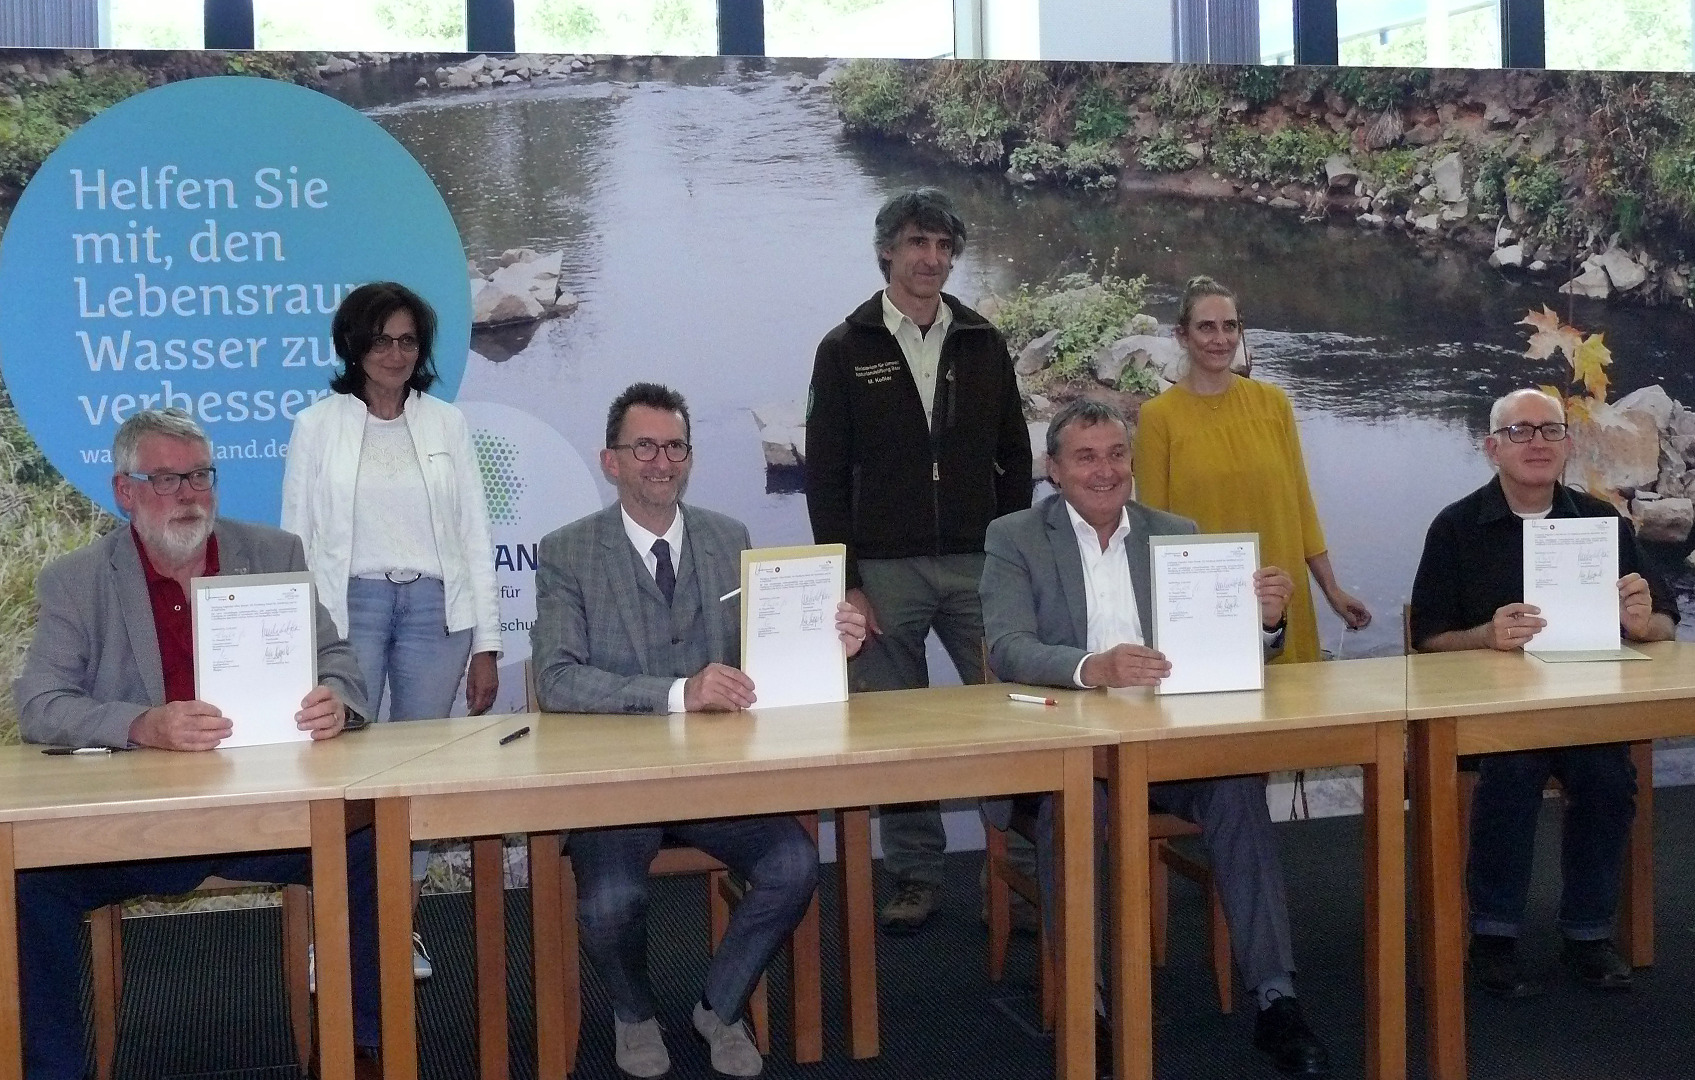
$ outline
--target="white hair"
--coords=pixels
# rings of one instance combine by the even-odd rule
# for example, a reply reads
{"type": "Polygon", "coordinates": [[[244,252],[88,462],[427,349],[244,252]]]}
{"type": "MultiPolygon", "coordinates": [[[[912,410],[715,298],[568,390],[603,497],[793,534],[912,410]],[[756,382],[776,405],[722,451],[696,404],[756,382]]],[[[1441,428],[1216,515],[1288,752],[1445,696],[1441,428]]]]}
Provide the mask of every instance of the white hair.
{"type": "Polygon", "coordinates": [[[1537,388],[1523,388],[1509,393],[1497,399],[1492,405],[1489,416],[1489,430],[1491,434],[1503,426],[1502,421],[1507,410],[1516,401],[1531,397],[1538,398],[1547,402],[1555,408],[1561,423],[1566,419],[1563,404],[1557,397],[1537,388]]]}
{"type": "Polygon", "coordinates": [[[121,475],[136,471],[140,441],[147,435],[152,434],[200,442],[211,455],[212,443],[204,430],[186,411],[175,408],[145,410],[136,413],[122,424],[115,436],[112,453],[114,472],[121,475]]]}

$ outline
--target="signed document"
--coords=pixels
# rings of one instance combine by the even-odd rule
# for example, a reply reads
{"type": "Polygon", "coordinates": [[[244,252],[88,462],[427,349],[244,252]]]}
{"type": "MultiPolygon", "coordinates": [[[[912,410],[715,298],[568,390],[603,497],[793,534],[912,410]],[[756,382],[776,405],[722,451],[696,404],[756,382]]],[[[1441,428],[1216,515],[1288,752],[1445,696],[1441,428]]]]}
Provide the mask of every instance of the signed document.
{"type": "Polygon", "coordinates": [[[191,581],[196,691],[198,698],[214,705],[232,722],[233,732],[219,748],[310,740],[310,733],[297,728],[294,719],[303,699],[316,684],[315,597],[309,572],[195,578],[191,581]]]}
{"type": "Polygon", "coordinates": [[[845,597],[845,545],[838,544],[744,550],[742,554],[742,669],[753,681],[757,708],[846,701],[847,695],[846,655],[835,626],[837,606],[845,597]]]}
{"type": "Polygon", "coordinates": [[[1153,646],[1171,662],[1171,674],[1156,688],[1159,694],[1253,690],[1264,688],[1261,618],[1252,578],[1258,567],[1257,534],[1210,534],[1151,537],[1153,620],[1153,646]]]}
{"type": "Polygon", "coordinates": [[[1585,659],[1616,659],[1634,652],[1622,649],[1619,617],[1617,520],[1611,517],[1525,520],[1523,532],[1523,602],[1537,606],[1547,623],[1524,647],[1527,653],[1540,656],[1562,653],[1586,653],[1585,659]]]}

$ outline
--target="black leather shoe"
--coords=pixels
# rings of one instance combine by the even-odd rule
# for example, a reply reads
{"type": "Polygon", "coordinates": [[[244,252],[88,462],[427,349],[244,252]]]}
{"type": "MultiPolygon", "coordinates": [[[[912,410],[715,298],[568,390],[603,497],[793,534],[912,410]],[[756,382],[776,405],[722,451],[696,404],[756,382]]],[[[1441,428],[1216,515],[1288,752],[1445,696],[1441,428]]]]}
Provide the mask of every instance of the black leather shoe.
{"type": "Polygon", "coordinates": [[[1111,1080],[1113,1059],[1111,1025],[1109,1019],[1098,1014],[1095,1018],[1095,1070],[1096,1080],[1111,1080]]]}
{"type": "Polygon", "coordinates": [[[1505,999],[1523,999],[1539,996],[1545,992],[1545,987],[1524,972],[1516,956],[1516,939],[1502,936],[1474,934],[1469,949],[1469,960],[1472,977],[1478,987],[1490,995],[1505,999]]]}
{"type": "Polygon", "coordinates": [[[1320,1076],[1330,1072],[1329,1054],[1323,1043],[1304,1021],[1298,1001],[1292,997],[1278,997],[1256,1016],[1254,1041],[1257,1048],[1268,1055],[1278,1071],[1291,1075],[1320,1076]]]}
{"type": "Polygon", "coordinates": [[[1580,941],[1565,939],[1560,956],[1563,962],[1584,985],[1593,989],[1607,991],[1629,991],[1633,984],[1633,971],[1629,964],[1619,953],[1611,941],[1606,939],[1580,941]]]}

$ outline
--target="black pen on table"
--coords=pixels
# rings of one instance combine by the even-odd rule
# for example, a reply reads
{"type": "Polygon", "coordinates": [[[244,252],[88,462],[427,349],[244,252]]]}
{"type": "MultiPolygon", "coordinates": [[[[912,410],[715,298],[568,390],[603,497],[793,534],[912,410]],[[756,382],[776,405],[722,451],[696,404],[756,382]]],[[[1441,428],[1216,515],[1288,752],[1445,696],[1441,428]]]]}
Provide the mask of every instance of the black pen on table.
{"type": "Polygon", "coordinates": [[[531,726],[525,726],[515,730],[499,739],[498,744],[502,746],[509,744],[531,733],[531,726]]]}

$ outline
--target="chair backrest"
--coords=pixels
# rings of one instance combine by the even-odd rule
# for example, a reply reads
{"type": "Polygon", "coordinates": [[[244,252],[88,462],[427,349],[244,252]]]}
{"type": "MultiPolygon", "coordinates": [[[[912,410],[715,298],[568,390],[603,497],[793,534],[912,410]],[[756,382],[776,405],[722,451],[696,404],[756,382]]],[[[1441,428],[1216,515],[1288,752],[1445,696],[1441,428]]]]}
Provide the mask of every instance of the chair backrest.
{"type": "Polygon", "coordinates": [[[1411,605],[1405,603],[1402,607],[1403,653],[1410,656],[1416,651],[1413,647],[1411,625],[1411,605]]]}
{"type": "Polygon", "coordinates": [[[523,672],[525,692],[525,711],[531,713],[540,711],[532,659],[528,658],[524,661],[523,672]]]}

